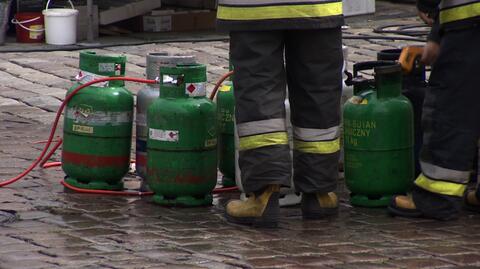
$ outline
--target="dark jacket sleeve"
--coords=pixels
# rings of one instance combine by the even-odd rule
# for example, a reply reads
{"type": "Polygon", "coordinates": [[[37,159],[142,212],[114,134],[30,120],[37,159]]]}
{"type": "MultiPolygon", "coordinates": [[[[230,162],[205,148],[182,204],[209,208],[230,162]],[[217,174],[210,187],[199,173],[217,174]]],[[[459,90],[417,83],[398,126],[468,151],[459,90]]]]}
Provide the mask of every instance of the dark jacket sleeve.
{"type": "Polygon", "coordinates": [[[440,32],[440,26],[438,18],[437,18],[432,26],[431,30],[427,38],[428,41],[432,41],[438,43],[436,44],[440,44],[441,37],[440,32]]]}
{"type": "Polygon", "coordinates": [[[417,9],[422,12],[427,13],[435,12],[438,8],[439,3],[440,5],[441,0],[417,0],[417,9]]]}

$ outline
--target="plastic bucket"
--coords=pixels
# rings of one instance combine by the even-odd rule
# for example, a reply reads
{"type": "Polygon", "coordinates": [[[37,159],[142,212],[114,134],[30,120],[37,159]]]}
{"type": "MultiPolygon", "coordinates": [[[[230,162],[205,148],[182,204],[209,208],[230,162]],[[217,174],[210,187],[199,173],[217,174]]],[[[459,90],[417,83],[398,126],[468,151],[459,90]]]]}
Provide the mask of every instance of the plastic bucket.
{"type": "Polygon", "coordinates": [[[14,18],[11,22],[16,26],[16,38],[17,42],[22,43],[39,43],[43,42],[45,37],[44,32],[44,21],[42,13],[28,12],[23,13],[17,13],[14,18]]]}
{"type": "Polygon", "coordinates": [[[72,8],[70,9],[49,9],[50,0],[46,4],[46,9],[42,11],[45,19],[45,27],[46,43],[54,45],[70,45],[76,43],[77,23],[77,18],[79,11],[74,8],[73,3],[69,0],[69,2],[72,8]]]}

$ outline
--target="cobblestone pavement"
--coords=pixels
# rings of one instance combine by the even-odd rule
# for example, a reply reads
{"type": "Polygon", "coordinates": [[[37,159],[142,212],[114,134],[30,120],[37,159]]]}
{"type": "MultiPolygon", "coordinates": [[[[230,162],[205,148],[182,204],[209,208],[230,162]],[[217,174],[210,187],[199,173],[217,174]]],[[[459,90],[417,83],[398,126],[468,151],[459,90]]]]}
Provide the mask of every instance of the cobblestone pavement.
{"type": "MultiPolygon", "coordinates": [[[[223,217],[224,201],[239,194],[216,196],[213,206],[200,208],[166,208],[155,205],[147,198],[108,197],[69,193],[58,183],[64,175],[61,169],[35,169],[26,179],[0,190],[0,209],[17,211],[17,219],[0,225],[0,268],[346,268],[480,268],[480,216],[466,213],[458,221],[442,222],[388,217],[384,209],[353,208],[348,202],[343,180],[340,181],[341,209],[338,217],[317,221],[303,221],[298,207],[283,208],[280,228],[276,230],[262,230],[228,224],[223,217]]],[[[39,153],[42,145],[33,143],[46,138],[55,112],[78,69],[78,52],[57,51],[29,53],[0,53],[0,178],[8,178],[15,175],[30,164],[39,153]]],[[[146,52],[157,51],[178,52],[195,54],[199,61],[208,65],[210,87],[227,70],[228,42],[207,42],[115,47],[95,50],[99,53],[125,53],[128,59],[127,76],[143,77],[146,52]]],[[[377,50],[402,47],[406,42],[346,40],[345,44],[349,46],[349,66],[357,61],[374,60],[377,50]]],[[[371,33],[371,26],[392,22],[380,19],[372,21],[358,20],[345,32],[352,34],[371,33]]],[[[416,23],[415,17],[399,18],[393,22],[416,23]]],[[[138,182],[130,175],[126,185],[132,187],[138,186],[138,182]]],[[[128,88],[135,92],[141,89],[140,85],[128,84],[128,88]]],[[[402,6],[403,10],[414,12],[411,6],[402,6]]],[[[8,218],[0,210],[0,222],[8,218]]]]}

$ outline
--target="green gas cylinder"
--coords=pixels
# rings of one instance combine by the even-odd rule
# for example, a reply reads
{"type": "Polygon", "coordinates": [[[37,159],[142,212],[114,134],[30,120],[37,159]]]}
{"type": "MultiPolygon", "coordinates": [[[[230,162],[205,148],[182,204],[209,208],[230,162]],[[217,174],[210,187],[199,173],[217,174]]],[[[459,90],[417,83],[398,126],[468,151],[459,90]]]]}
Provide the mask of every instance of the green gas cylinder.
{"type": "Polygon", "coordinates": [[[155,193],[153,201],[162,205],[172,205],[193,206],[208,205],[212,203],[212,197],[211,192],[217,183],[217,150],[216,105],[207,98],[190,97],[186,88],[185,82],[189,72],[189,67],[161,67],[160,72],[160,96],[147,110],[147,125],[149,132],[147,143],[147,181],[150,187],[155,193]]]}
{"type": "Polygon", "coordinates": [[[405,193],[412,186],[414,176],[413,141],[413,113],[412,106],[408,99],[401,95],[402,79],[401,66],[393,65],[375,67],[375,88],[371,90],[365,90],[350,98],[344,108],[344,139],[345,161],[345,178],[347,186],[351,192],[351,203],[354,205],[371,207],[386,206],[390,201],[392,195],[405,193]]]}
{"type": "Polygon", "coordinates": [[[223,174],[222,185],[226,187],[231,187],[236,185],[235,180],[235,146],[234,131],[235,127],[234,120],[235,100],[234,93],[233,82],[230,80],[224,82],[217,92],[217,111],[218,129],[219,133],[218,138],[218,151],[219,157],[218,164],[220,172],[223,174]]]}
{"type": "MultiPolygon", "coordinates": [[[[62,156],[62,167],[67,176],[66,182],[77,187],[92,189],[117,190],[123,188],[122,178],[128,172],[130,161],[130,155],[132,132],[132,124],[134,100],[132,94],[124,87],[124,81],[111,81],[87,87],[78,92],[67,104],[64,120],[64,132],[62,156]]],[[[126,56],[116,56],[98,55],[94,52],[80,52],[80,70],[77,78],[78,82],[68,91],[67,95],[80,85],[99,78],[125,75],[126,56]]]]}
{"type": "Polygon", "coordinates": [[[198,98],[206,98],[206,92],[207,74],[206,65],[200,64],[180,64],[176,65],[183,70],[184,76],[185,88],[185,92],[189,97],[198,98]]]}

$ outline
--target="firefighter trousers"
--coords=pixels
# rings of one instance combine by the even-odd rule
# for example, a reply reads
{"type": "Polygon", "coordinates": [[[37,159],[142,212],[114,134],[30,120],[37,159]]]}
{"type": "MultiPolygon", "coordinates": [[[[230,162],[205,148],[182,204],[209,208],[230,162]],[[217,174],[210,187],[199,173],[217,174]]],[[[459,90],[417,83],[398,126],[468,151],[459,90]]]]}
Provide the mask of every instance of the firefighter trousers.
{"type": "Polygon", "coordinates": [[[480,136],[480,88],[477,76],[480,74],[480,26],[467,29],[445,32],[442,38],[439,56],[432,70],[430,81],[430,86],[427,90],[423,111],[424,145],[422,149],[420,161],[422,172],[415,182],[413,193],[413,198],[417,208],[427,216],[439,219],[448,219],[458,217],[462,198],[470,178],[470,174],[473,167],[474,157],[477,153],[477,147],[480,136]]]}
{"type": "Polygon", "coordinates": [[[308,193],[325,193],[335,190],[338,177],[338,163],[340,146],[339,133],[343,58],[340,27],[333,29],[231,32],[230,48],[231,58],[235,71],[233,82],[235,90],[237,133],[239,137],[239,164],[242,176],[243,187],[247,193],[260,191],[270,184],[291,185],[293,167],[293,181],[297,191],[308,193]],[[291,110],[290,119],[286,119],[285,101],[288,94],[291,110]],[[287,127],[286,120],[290,120],[292,124],[291,134],[287,136],[287,127]]]}

